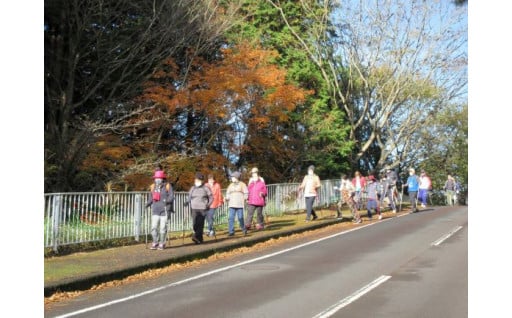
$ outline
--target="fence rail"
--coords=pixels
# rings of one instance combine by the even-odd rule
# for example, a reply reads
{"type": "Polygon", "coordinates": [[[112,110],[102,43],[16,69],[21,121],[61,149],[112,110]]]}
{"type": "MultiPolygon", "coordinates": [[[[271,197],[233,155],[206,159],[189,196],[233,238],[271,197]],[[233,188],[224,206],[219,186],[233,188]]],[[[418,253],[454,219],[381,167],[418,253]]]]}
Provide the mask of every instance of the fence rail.
{"type": "MultiPolygon", "coordinates": [[[[133,237],[137,242],[142,237],[150,234],[151,220],[151,210],[145,207],[149,192],[88,192],[86,193],[59,193],[45,194],[44,215],[44,248],[52,248],[56,253],[61,246],[133,237]]],[[[287,212],[305,209],[303,192],[299,192],[297,182],[287,184],[279,184],[267,185],[268,192],[267,203],[264,209],[265,214],[271,216],[279,216],[287,212]]],[[[184,203],[187,199],[188,192],[175,192],[174,212],[170,216],[170,232],[189,230],[192,228],[192,220],[188,209],[184,207],[184,203]]],[[[339,180],[323,180],[314,206],[324,206],[337,202],[340,193],[334,189],[339,185],[339,180]]],[[[216,210],[214,225],[228,224],[228,208],[225,204],[216,210]]]]}

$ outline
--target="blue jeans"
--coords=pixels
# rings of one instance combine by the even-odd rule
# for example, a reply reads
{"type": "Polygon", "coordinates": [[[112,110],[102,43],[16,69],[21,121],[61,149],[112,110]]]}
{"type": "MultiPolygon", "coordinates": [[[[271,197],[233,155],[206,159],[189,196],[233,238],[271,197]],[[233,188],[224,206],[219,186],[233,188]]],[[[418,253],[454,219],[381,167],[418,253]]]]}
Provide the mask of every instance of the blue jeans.
{"type": "Polygon", "coordinates": [[[419,189],[419,195],[418,193],[419,201],[424,205],[428,204],[427,203],[428,190],[426,189],[419,189]]]}
{"type": "Polygon", "coordinates": [[[214,230],[214,214],[216,210],[215,208],[210,208],[207,212],[206,219],[208,226],[208,232],[210,232],[214,230]]]}
{"type": "Polygon", "coordinates": [[[234,229],[235,213],[236,214],[239,222],[240,227],[244,232],[245,230],[243,212],[243,208],[234,208],[230,207],[229,209],[228,224],[228,230],[229,234],[234,234],[235,230],[234,229]]]}

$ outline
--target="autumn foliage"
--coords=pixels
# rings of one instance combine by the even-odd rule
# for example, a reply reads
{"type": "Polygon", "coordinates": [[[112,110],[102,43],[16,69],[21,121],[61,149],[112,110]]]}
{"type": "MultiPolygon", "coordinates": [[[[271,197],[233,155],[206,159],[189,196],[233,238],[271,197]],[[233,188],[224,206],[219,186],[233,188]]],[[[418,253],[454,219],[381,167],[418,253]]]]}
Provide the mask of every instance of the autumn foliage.
{"type": "Polygon", "coordinates": [[[200,171],[206,175],[212,173],[226,186],[229,171],[258,166],[268,180],[279,181],[283,174],[280,170],[286,169],[299,149],[294,149],[291,130],[296,128],[289,118],[299,104],[303,103],[310,92],[288,83],[286,79],[286,71],[274,64],[278,52],[254,47],[246,42],[238,46],[222,49],[218,57],[209,61],[190,52],[192,62],[185,69],[172,59],[166,60],[145,85],[144,93],[136,100],[140,104],[153,105],[148,110],[131,118],[128,123],[130,129],[125,132],[131,136],[130,142],[109,151],[96,151],[88,156],[87,165],[102,169],[108,167],[114,155],[121,165],[129,163],[130,167],[121,173],[117,183],[124,184],[129,188],[139,190],[151,180],[154,162],[161,162],[178,190],[188,189],[192,183],[195,172],[200,171]],[[146,173],[148,179],[138,182],[141,173],[146,173]]]}

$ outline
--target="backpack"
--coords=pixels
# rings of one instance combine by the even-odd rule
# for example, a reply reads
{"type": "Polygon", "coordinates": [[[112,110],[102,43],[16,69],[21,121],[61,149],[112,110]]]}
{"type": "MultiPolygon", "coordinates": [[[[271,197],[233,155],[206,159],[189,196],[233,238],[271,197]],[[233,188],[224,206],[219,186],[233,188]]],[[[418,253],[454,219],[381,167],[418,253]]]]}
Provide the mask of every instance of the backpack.
{"type": "MultiPolygon", "coordinates": [[[[168,193],[171,189],[171,185],[170,183],[166,183],[166,190],[168,193]]],[[[151,184],[150,189],[151,193],[152,191],[153,193],[155,186],[154,182],[153,184],[151,184]]]]}

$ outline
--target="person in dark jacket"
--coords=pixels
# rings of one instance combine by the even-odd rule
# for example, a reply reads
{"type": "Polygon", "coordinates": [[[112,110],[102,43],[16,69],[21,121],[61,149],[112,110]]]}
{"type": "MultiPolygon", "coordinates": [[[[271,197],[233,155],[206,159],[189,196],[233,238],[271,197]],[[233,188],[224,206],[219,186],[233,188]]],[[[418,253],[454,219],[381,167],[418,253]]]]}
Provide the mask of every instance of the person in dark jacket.
{"type": "Polygon", "coordinates": [[[195,177],[194,186],[192,186],[189,192],[188,198],[188,202],[187,202],[191,209],[191,213],[193,221],[193,229],[194,233],[191,239],[197,244],[203,243],[203,232],[204,228],[205,218],[210,207],[213,202],[213,194],[209,187],[204,185],[204,175],[198,172],[195,177]]]}
{"type": "Polygon", "coordinates": [[[155,171],[153,176],[154,182],[150,188],[150,192],[146,207],[151,207],[152,212],[151,227],[151,233],[153,242],[150,249],[155,250],[157,249],[162,250],[164,249],[167,236],[167,230],[168,213],[171,211],[174,200],[174,193],[170,183],[165,183],[166,177],[164,171],[160,170],[155,171]]]}

